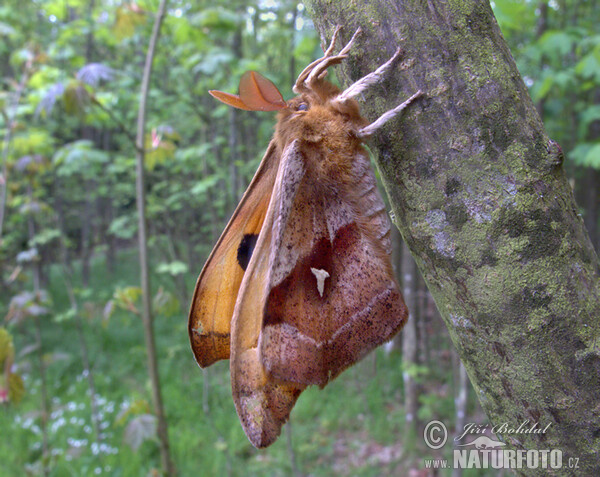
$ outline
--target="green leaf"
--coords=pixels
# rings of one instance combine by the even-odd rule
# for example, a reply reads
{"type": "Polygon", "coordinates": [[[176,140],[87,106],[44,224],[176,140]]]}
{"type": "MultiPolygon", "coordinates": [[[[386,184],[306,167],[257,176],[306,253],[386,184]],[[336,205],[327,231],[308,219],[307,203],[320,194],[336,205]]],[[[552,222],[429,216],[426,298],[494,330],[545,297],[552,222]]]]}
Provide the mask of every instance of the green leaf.
{"type": "Polygon", "coordinates": [[[47,88],[65,77],[63,73],[59,68],[47,65],[42,65],[40,69],[34,72],[29,79],[28,86],[35,89],[47,88]]]}
{"type": "Polygon", "coordinates": [[[125,4],[124,6],[117,8],[115,22],[113,28],[113,35],[120,40],[130,37],[134,34],[137,27],[146,23],[148,19],[144,12],[138,9],[140,7],[134,8],[129,4],[125,4]]]}
{"type": "Polygon", "coordinates": [[[48,130],[46,130],[31,128],[29,130],[14,137],[12,145],[13,153],[15,157],[19,157],[27,155],[47,155],[49,156],[53,149],[54,141],[48,130]]]}
{"type": "Polygon", "coordinates": [[[118,217],[112,221],[109,227],[108,232],[119,238],[126,239],[130,239],[134,237],[137,232],[138,223],[135,216],[131,215],[126,215],[124,216],[118,217]]]}
{"type": "Polygon", "coordinates": [[[600,84],[600,48],[595,48],[592,52],[582,57],[575,67],[575,72],[585,78],[594,79],[596,83],[600,84]]]}
{"type": "Polygon", "coordinates": [[[492,4],[493,6],[494,14],[503,31],[508,30],[523,30],[528,24],[532,25],[535,20],[535,15],[532,6],[521,0],[495,0],[492,4]]]}
{"type": "Polygon", "coordinates": [[[243,21],[243,16],[232,11],[219,7],[215,8],[205,8],[199,13],[193,16],[191,22],[193,25],[201,29],[205,28],[232,31],[240,27],[243,21]]]}
{"type": "Polygon", "coordinates": [[[80,81],[74,80],[69,82],[65,88],[63,95],[63,101],[66,113],[71,115],[80,116],[84,114],[86,107],[90,104],[91,96],[84,84],[80,81]]]}
{"type": "Polygon", "coordinates": [[[158,265],[157,269],[157,273],[168,274],[174,276],[186,273],[188,272],[188,267],[186,263],[179,261],[175,261],[168,263],[162,263],[158,265]]]}
{"type": "Polygon", "coordinates": [[[79,140],[66,144],[57,150],[52,159],[55,165],[59,166],[57,172],[58,176],[70,176],[78,174],[88,177],[97,175],[109,159],[108,152],[96,149],[91,141],[87,140],[79,140]]]}
{"type": "Polygon", "coordinates": [[[0,370],[4,369],[4,363],[7,358],[12,361],[14,358],[14,349],[12,337],[8,331],[4,328],[0,327],[0,370]]]}
{"type": "Polygon", "coordinates": [[[585,137],[591,124],[596,121],[600,121],[600,105],[592,105],[587,107],[581,112],[579,118],[580,120],[578,128],[579,137],[585,137]]]}
{"type": "Polygon", "coordinates": [[[21,401],[25,393],[25,386],[22,377],[18,374],[10,372],[8,378],[8,397],[11,402],[17,404],[21,401]]]}
{"type": "Polygon", "coordinates": [[[162,164],[173,157],[176,147],[172,141],[161,139],[157,145],[153,145],[153,139],[150,133],[145,137],[145,146],[146,152],[144,160],[144,164],[149,171],[153,171],[157,164],[162,164]]]}
{"type": "Polygon", "coordinates": [[[61,237],[61,232],[57,229],[43,229],[34,236],[29,242],[29,247],[34,247],[48,244],[56,239],[61,237]]]}
{"type": "Polygon", "coordinates": [[[73,308],[71,308],[66,311],[62,313],[56,314],[55,313],[53,321],[56,323],[61,323],[65,322],[70,321],[76,316],[76,310],[73,308]]]}
{"type": "Polygon", "coordinates": [[[235,58],[231,52],[227,50],[215,50],[209,55],[204,56],[202,60],[192,68],[192,73],[201,73],[207,75],[214,75],[215,73],[223,71],[235,58]]]}
{"type": "Polygon", "coordinates": [[[204,195],[209,189],[216,185],[220,177],[216,175],[211,175],[197,182],[190,188],[189,193],[194,196],[204,195]]]}
{"type": "Polygon", "coordinates": [[[303,36],[296,46],[293,53],[295,57],[305,57],[309,58],[314,56],[314,52],[319,46],[319,41],[317,36],[312,34],[303,36]]]}
{"type": "Polygon", "coordinates": [[[130,286],[131,287],[117,288],[114,293],[113,297],[115,305],[120,307],[126,310],[131,311],[135,313],[139,313],[139,310],[137,308],[136,303],[142,295],[142,290],[140,287],[136,287],[130,286]]]}
{"type": "Polygon", "coordinates": [[[150,411],[150,405],[147,400],[139,398],[134,400],[126,407],[122,409],[119,413],[116,418],[116,424],[122,427],[130,416],[135,416],[144,414],[148,414],[150,411]]]}
{"type": "Polygon", "coordinates": [[[572,159],[574,163],[580,166],[589,167],[600,169],[600,143],[579,143],[573,150],[569,152],[568,156],[572,159]]]}
{"type": "Polygon", "coordinates": [[[549,30],[542,35],[538,41],[538,43],[545,54],[553,58],[557,56],[557,55],[564,56],[571,52],[577,40],[577,38],[566,31],[560,30],[549,30]]]}

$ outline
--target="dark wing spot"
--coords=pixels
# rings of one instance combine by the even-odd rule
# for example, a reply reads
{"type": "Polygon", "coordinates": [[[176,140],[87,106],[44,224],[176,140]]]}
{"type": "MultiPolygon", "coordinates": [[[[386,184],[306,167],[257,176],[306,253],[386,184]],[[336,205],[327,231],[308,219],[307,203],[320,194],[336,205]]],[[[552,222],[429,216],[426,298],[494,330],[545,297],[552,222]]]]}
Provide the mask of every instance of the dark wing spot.
{"type": "Polygon", "coordinates": [[[251,258],[254,249],[257,241],[258,235],[256,234],[245,234],[240,243],[237,253],[237,261],[241,268],[245,271],[251,258]]]}

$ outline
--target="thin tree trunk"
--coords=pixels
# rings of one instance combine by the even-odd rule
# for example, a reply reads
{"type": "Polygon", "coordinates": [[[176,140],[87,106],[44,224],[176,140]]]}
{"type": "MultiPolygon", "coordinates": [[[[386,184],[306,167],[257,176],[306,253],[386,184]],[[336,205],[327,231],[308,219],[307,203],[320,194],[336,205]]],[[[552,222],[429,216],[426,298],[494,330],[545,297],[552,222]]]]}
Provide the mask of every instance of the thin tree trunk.
{"type": "MultiPolygon", "coordinates": [[[[455,389],[455,429],[457,434],[460,435],[465,427],[468,396],[468,379],[465,367],[460,360],[457,353],[453,351],[453,362],[455,389]]],[[[463,473],[461,468],[453,468],[452,477],[460,477],[463,473]]]]}
{"type": "MultiPolygon", "coordinates": [[[[531,428],[534,424],[545,432],[495,434],[506,443],[506,450],[559,449],[564,463],[578,458],[578,475],[600,475],[600,441],[597,437],[600,426],[600,319],[598,262],[562,168],[563,157],[559,146],[548,137],[486,0],[412,2],[376,0],[362,2],[309,0],[313,19],[324,40],[330,37],[336,25],[344,25],[342,37],[347,41],[359,25],[363,32],[348,61],[341,64],[341,81],[347,85],[377,68],[401,46],[405,53],[381,85],[370,90],[362,110],[371,121],[421,88],[425,95],[373,137],[383,181],[390,198],[397,223],[437,304],[482,405],[492,424],[531,428]]],[[[517,474],[547,475],[548,469],[516,469],[517,474]]]]}
{"type": "MultiPolygon", "coordinates": [[[[242,195],[241,186],[241,180],[237,164],[239,156],[240,144],[240,129],[239,127],[240,119],[236,109],[230,107],[229,114],[229,151],[230,155],[229,159],[230,169],[231,191],[231,196],[233,207],[238,203],[242,195]]],[[[240,59],[243,57],[242,48],[242,40],[241,29],[237,29],[233,35],[232,52],[236,59],[240,59]]]]}
{"type": "Polygon", "coordinates": [[[402,344],[402,357],[404,392],[405,422],[405,431],[406,445],[412,448],[414,446],[417,433],[417,412],[418,408],[417,395],[417,384],[414,377],[414,368],[417,363],[417,328],[415,312],[416,308],[416,289],[417,273],[416,264],[405,244],[402,251],[402,287],[404,298],[406,305],[409,310],[409,319],[403,329],[402,334],[403,341],[402,344]]]}
{"type": "Polygon", "coordinates": [[[154,408],[157,420],[157,430],[163,471],[168,475],[175,475],[176,471],[170,456],[167,422],[163,407],[154,333],[151,300],[151,295],[147,243],[147,234],[145,192],[144,161],[146,106],[153,60],[155,50],[166,8],[167,0],[161,0],[156,17],[147,53],[141,87],[136,139],[136,169],[137,173],[136,188],[136,193],[138,214],[140,275],[142,294],[142,313],[147,353],[148,370],[151,382],[154,408]]]}
{"type": "MultiPolygon", "coordinates": [[[[403,241],[397,228],[391,228],[392,254],[394,272],[399,283],[402,288],[404,287],[403,268],[403,241]]],[[[402,348],[403,334],[399,332],[390,342],[386,343],[385,348],[386,352],[396,351],[401,352],[402,348]]],[[[414,312],[414,309],[410,309],[411,316],[414,312]]]]}
{"type": "Polygon", "coordinates": [[[417,328],[418,354],[421,363],[427,366],[431,365],[431,335],[428,331],[431,327],[431,322],[437,318],[437,310],[430,294],[427,289],[420,272],[417,276],[417,313],[418,319],[416,324],[417,328]]]}

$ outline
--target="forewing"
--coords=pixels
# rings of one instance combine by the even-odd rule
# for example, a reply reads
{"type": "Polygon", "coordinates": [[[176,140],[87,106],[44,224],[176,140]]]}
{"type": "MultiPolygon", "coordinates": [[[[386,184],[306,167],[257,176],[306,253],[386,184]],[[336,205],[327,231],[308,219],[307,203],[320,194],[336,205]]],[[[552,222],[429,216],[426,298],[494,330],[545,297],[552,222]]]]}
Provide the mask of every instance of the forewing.
{"type": "Polygon", "coordinates": [[[231,368],[232,392],[237,411],[246,435],[255,447],[265,447],[274,442],[304,386],[279,380],[274,380],[266,373],[259,359],[258,346],[267,294],[270,273],[273,265],[272,261],[273,231],[279,222],[287,220],[287,213],[304,174],[304,164],[295,141],[283,153],[273,192],[265,221],[254,252],[242,281],[235,308],[231,332],[231,368]]]}
{"type": "Polygon", "coordinates": [[[205,367],[220,359],[230,359],[230,337],[231,321],[240,285],[265,219],[279,162],[275,146],[272,141],[253,179],[224,231],[209,257],[197,281],[189,315],[188,330],[192,349],[199,365],[205,367]]]}
{"type": "MultiPolygon", "coordinates": [[[[358,177],[352,187],[363,187],[364,191],[324,188],[317,177],[305,175],[288,210],[278,214],[289,219],[279,221],[273,230],[272,261],[259,347],[260,361],[272,378],[301,385],[316,384],[322,386],[373,349],[391,338],[403,325],[407,317],[407,311],[392,270],[389,252],[389,220],[385,214],[382,201],[375,187],[375,178],[367,163],[358,177]]],[[[366,157],[360,156],[357,160],[368,161],[366,157]]]]}

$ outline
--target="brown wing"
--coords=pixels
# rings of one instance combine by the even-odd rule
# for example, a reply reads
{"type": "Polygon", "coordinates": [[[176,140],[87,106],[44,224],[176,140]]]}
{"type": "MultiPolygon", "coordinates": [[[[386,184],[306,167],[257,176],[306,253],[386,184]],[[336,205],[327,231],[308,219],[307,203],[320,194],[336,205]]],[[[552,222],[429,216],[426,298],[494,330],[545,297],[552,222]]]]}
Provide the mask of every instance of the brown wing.
{"type": "Polygon", "coordinates": [[[382,200],[375,187],[375,179],[366,155],[357,154],[353,167],[358,173],[350,183],[334,189],[322,186],[322,178],[306,173],[292,201],[280,200],[280,210],[275,214],[280,218],[273,232],[271,268],[259,346],[259,360],[272,378],[302,385],[316,384],[323,386],[370,351],[393,337],[405,322],[408,313],[392,270],[389,252],[389,223],[382,200]]]}
{"type": "Polygon", "coordinates": [[[230,329],[234,308],[240,285],[265,218],[279,163],[275,145],[272,141],[253,179],[224,231],[209,257],[197,281],[189,314],[188,329],[192,349],[199,365],[205,367],[220,359],[229,359],[230,351],[230,329]]]}

